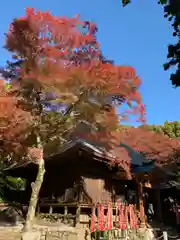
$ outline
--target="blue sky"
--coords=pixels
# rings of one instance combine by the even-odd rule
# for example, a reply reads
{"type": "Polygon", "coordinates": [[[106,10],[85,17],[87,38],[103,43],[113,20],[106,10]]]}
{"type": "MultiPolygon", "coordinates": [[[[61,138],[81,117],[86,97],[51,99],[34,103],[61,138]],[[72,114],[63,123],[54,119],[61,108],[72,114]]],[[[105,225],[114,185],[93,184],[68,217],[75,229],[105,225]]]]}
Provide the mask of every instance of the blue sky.
{"type": "MultiPolygon", "coordinates": [[[[8,26],[14,17],[23,16],[25,7],[33,7],[39,10],[50,10],[53,15],[59,15],[72,17],[79,13],[82,19],[96,22],[99,28],[98,39],[103,50],[104,55],[110,59],[114,60],[116,64],[127,65],[135,67],[139,76],[141,77],[143,83],[141,89],[144,103],[147,108],[147,119],[149,124],[162,124],[166,120],[171,121],[180,120],[180,112],[176,105],[180,97],[180,89],[174,89],[168,79],[170,73],[163,70],[162,65],[166,61],[167,45],[173,42],[171,27],[167,20],[163,18],[163,9],[157,4],[157,0],[137,0],[132,4],[124,8],[121,7],[120,0],[54,0],[49,1],[37,0],[20,0],[16,1],[4,1],[1,6],[0,25],[1,34],[0,37],[0,46],[4,46],[4,33],[8,31],[8,26]]],[[[8,54],[4,49],[0,48],[0,64],[5,63],[8,58],[8,54]]]]}

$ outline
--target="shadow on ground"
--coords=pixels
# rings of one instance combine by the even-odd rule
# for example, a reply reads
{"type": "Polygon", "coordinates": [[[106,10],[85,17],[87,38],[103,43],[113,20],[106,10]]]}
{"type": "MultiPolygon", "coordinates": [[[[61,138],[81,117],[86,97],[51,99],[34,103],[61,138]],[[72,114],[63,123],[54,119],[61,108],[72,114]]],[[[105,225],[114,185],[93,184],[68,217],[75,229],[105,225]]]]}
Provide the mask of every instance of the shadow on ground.
{"type": "Polygon", "coordinates": [[[0,226],[15,226],[24,222],[24,218],[22,213],[20,209],[13,207],[7,207],[5,208],[0,210],[0,226]]]}

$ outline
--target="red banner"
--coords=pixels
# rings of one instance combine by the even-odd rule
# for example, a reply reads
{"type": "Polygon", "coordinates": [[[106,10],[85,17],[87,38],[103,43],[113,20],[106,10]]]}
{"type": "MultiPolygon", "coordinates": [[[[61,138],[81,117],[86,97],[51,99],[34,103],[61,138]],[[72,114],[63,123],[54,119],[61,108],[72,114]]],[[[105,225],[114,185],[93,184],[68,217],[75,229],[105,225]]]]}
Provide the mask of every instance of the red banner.
{"type": "Polygon", "coordinates": [[[104,224],[104,207],[105,206],[98,204],[97,209],[98,207],[98,221],[97,230],[102,231],[106,230],[105,229],[104,224]]]}
{"type": "Polygon", "coordinates": [[[137,218],[134,207],[133,205],[129,205],[129,210],[130,222],[131,228],[137,228],[137,218]]]}
{"type": "Polygon", "coordinates": [[[113,218],[112,206],[112,202],[109,202],[108,204],[108,208],[106,222],[106,230],[112,230],[113,226],[113,221],[112,216],[113,218]]]}
{"type": "MultiPolygon", "coordinates": [[[[130,223],[130,227],[134,229],[137,228],[137,217],[135,211],[134,205],[130,204],[128,207],[128,205],[117,202],[116,207],[115,225],[116,225],[118,229],[123,230],[128,229],[130,223]]],[[[112,202],[109,202],[108,205],[106,220],[106,225],[105,223],[105,219],[104,206],[100,204],[97,205],[97,229],[95,229],[95,211],[96,207],[94,206],[92,209],[92,213],[91,222],[90,231],[93,232],[96,230],[101,231],[108,231],[113,229],[113,213],[112,202]]]]}
{"type": "Polygon", "coordinates": [[[90,231],[91,233],[95,231],[95,207],[93,207],[92,210],[91,223],[90,227],[90,231]]]}
{"type": "Polygon", "coordinates": [[[128,211],[129,209],[127,205],[119,203],[117,203],[118,221],[118,228],[122,230],[124,230],[128,228],[128,211]]]}

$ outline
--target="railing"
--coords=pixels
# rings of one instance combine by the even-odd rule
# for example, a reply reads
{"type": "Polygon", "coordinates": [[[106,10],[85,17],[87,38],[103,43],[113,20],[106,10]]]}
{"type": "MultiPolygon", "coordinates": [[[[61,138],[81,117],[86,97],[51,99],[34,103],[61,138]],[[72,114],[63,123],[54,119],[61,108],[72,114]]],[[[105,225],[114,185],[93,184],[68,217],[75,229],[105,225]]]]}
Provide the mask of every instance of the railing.
{"type": "Polygon", "coordinates": [[[98,240],[143,240],[147,239],[156,240],[180,240],[180,235],[169,235],[168,232],[164,231],[161,236],[160,236],[156,238],[150,238],[148,237],[146,238],[145,234],[134,234],[132,235],[127,229],[122,235],[122,231],[121,234],[118,233],[113,230],[112,230],[108,232],[110,233],[101,233],[101,234],[97,232],[91,238],[91,239],[98,240]],[[123,235],[124,233],[124,237],[123,235]]]}
{"type": "MultiPolygon", "coordinates": [[[[101,235],[97,233],[96,236],[91,236],[91,239],[98,240],[142,240],[146,239],[144,235],[138,235],[138,234],[133,236],[127,233],[129,232],[127,231],[124,236],[120,235],[116,235],[112,236],[112,232],[108,234],[104,235],[106,234],[101,235]]],[[[58,231],[54,232],[46,232],[44,240],[77,240],[78,238],[78,234],[75,232],[61,231],[58,231]]],[[[164,233],[160,236],[156,238],[151,239],[154,240],[179,240],[180,238],[180,236],[179,235],[173,236],[170,235],[166,232],[162,232],[164,233]]],[[[80,240],[86,240],[87,238],[87,236],[84,236],[84,238],[80,240]]]]}
{"type": "Polygon", "coordinates": [[[46,232],[45,237],[44,239],[47,240],[60,240],[58,239],[65,240],[78,240],[78,236],[76,232],[59,231],[58,231],[56,232],[46,232]]]}

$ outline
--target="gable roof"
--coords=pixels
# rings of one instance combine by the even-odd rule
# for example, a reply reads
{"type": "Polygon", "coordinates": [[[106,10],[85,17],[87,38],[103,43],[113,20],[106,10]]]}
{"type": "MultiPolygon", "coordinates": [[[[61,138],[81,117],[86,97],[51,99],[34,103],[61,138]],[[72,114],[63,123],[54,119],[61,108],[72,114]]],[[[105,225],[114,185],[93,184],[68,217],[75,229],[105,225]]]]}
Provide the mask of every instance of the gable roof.
{"type": "MultiPolygon", "coordinates": [[[[58,153],[53,154],[45,159],[45,164],[48,164],[47,165],[53,161],[55,161],[55,158],[59,160],[59,157],[63,156],[63,154],[67,154],[71,152],[73,150],[80,151],[84,151],[92,156],[93,156],[96,161],[101,161],[107,164],[111,164],[116,161],[116,155],[106,150],[104,147],[83,139],[75,139],[75,140],[68,141],[70,142],[64,144],[58,153]]],[[[127,150],[131,160],[131,167],[136,169],[136,171],[138,167],[142,167],[143,171],[148,171],[147,166],[148,168],[151,163],[151,161],[146,160],[141,154],[136,152],[125,144],[122,144],[118,147],[122,147],[127,150]]],[[[36,168],[36,164],[31,161],[26,161],[28,162],[22,162],[14,164],[4,170],[5,173],[15,175],[23,169],[24,170],[28,168],[36,168]]],[[[122,172],[126,170],[121,168],[122,172]]],[[[25,175],[25,171],[24,174],[22,175],[25,175]]]]}

